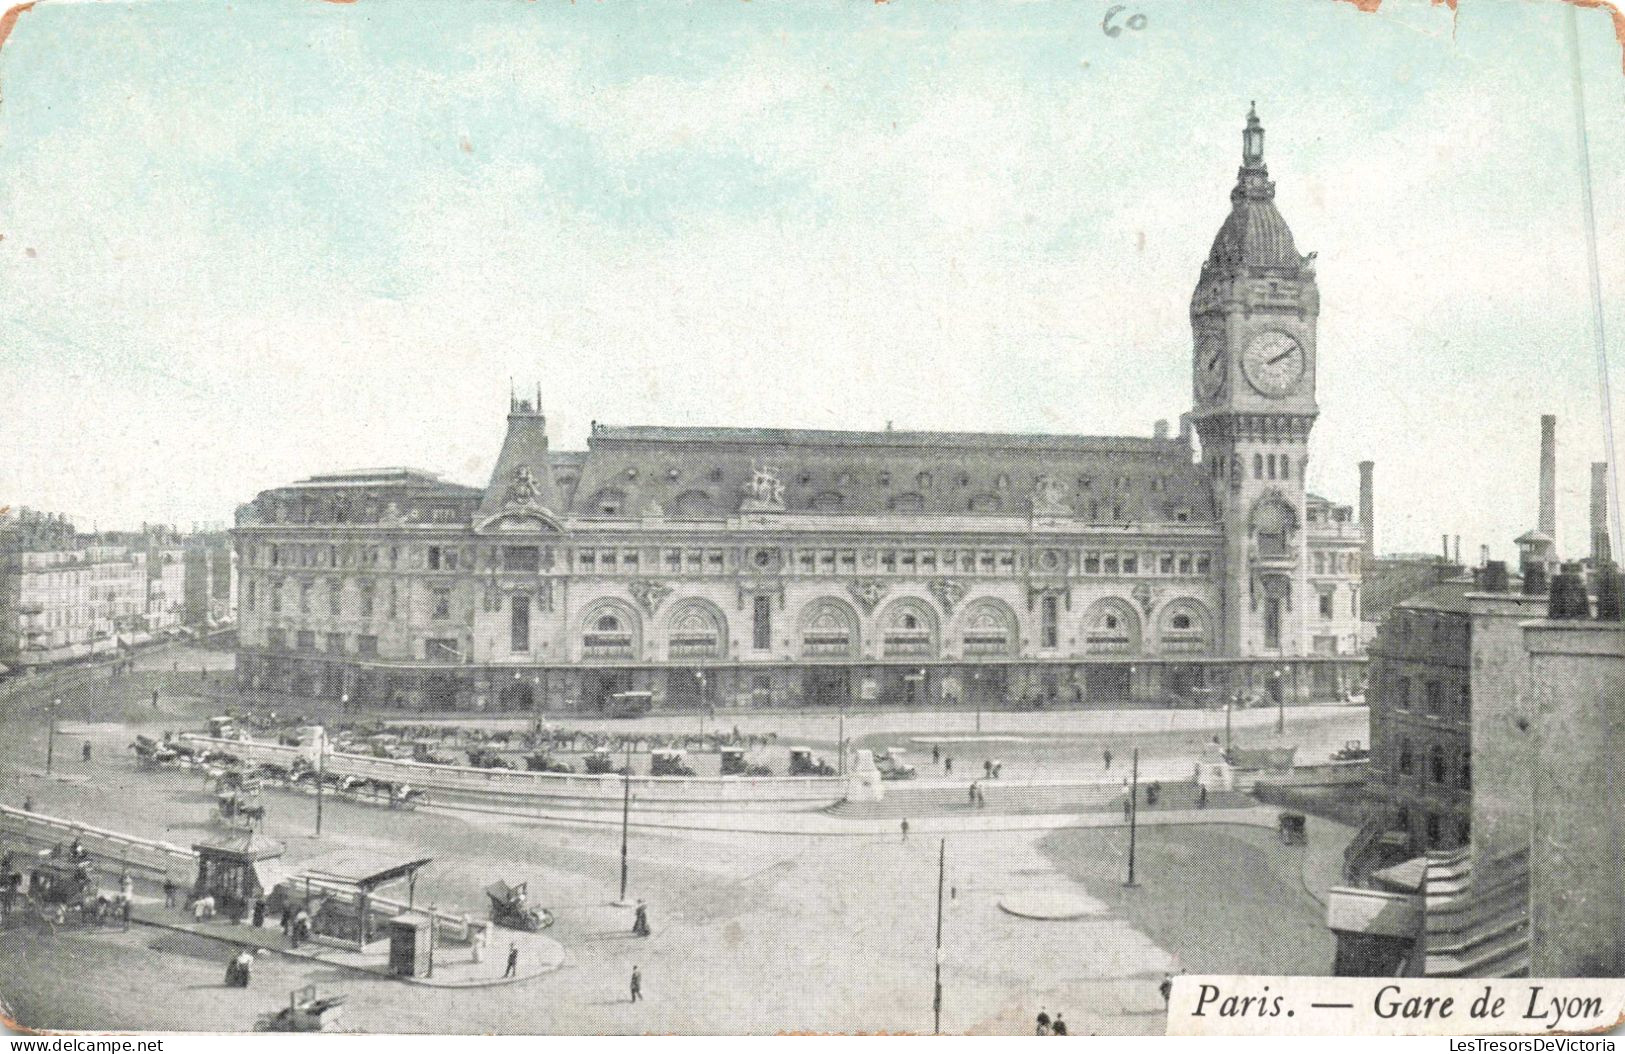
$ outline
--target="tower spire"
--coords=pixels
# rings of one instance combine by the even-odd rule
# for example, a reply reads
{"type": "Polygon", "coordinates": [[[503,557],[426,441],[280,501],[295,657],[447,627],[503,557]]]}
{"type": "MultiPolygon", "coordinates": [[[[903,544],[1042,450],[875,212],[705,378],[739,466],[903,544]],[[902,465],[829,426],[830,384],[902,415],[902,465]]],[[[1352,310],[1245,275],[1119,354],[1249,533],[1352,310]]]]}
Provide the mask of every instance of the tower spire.
{"type": "Polygon", "coordinates": [[[1263,164],[1264,130],[1256,111],[1256,101],[1250,101],[1249,111],[1246,120],[1246,126],[1243,133],[1243,162],[1245,168],[1261,168],[1263,164]]]}

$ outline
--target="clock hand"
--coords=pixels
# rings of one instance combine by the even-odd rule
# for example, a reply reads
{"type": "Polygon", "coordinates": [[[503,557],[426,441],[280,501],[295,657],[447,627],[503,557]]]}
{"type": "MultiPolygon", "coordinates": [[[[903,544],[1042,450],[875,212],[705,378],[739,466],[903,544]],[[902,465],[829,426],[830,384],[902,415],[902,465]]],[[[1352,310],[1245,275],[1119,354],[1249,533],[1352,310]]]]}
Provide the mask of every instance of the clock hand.
{"type": "Polygon", "coordinates": [[[1267,365],[1273,365],[1293,355],[1296,350],[1295,348],[1289,348],[1276,356],[1268,360],[1267,365]]]}

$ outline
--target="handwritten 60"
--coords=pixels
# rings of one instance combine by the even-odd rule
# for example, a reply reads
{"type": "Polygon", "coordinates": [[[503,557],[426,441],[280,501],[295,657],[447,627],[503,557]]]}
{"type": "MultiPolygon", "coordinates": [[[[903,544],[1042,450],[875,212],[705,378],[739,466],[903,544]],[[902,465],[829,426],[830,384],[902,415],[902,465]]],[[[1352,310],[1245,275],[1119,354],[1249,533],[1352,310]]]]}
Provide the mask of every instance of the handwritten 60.
{"type": "Polygon", "coordinates": [[[1108,9],[1102,22],[1102,29],[1106,36],[1115,38],[1120,36],[1124,31],[1124,27],[1132,31],[1139,31],[1144,29],[1147,23],[1147,17],[1142,13],[1135,12],[1119,25],[1118,18],[1119,14],[1125,10],[1125,5],[1115,5],[1108,9]]]}

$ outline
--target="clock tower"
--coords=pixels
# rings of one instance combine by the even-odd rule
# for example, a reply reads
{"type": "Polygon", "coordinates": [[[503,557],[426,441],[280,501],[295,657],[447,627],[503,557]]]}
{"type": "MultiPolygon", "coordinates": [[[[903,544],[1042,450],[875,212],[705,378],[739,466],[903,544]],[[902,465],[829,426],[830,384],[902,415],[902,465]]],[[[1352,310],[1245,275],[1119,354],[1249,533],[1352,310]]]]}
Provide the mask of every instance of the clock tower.
{"type": "Polygon", "coordinates": [[[1304,474],[1307,462],[1307,442],[1315,417],[1316,325],[1319,303],[1312,256],[1299,256],[1291,232],[1274,204],[1275,187],[1264,163],[1264,128],[1251,108],[1243,134],[1242,164],[1231,197],[1232,209],[1215,238],[1192,297],[1194,424],[1200,438],[1204,464],[1212,479],[1224,538],[1222,566],[1222,650],[1225,655],[1265,659],[1306,655],[1307,557],[1304,474]]]}

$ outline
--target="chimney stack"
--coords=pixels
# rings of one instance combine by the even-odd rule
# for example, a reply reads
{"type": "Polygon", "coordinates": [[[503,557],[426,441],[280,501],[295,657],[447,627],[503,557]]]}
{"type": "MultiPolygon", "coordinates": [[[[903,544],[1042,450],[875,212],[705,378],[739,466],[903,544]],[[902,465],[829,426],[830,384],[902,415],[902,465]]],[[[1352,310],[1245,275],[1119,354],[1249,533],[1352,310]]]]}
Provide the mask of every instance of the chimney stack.
{"type": "Polygon", "coordinates": [[[1364,533],[1363,555],[1365,564],[1369,564],[1374,556],[1375,548],[1374,495],[1373,480],[1374,462],[1369,460],[1359,462],[1360,484],[1359,511],[1364,533]]]}
{"type": "Polygon", "coordinates": [[[1459,565],[1461,562],[1461,536],[1455,534],[1453,548],[1453,562],[1459,565]]]}
{"type": "Polygon", "coordinates": [[[1555,483],[1556,469],[1556,416],[1547,414],[1541,416],[1541,434],[1538,529],[1555,541],[1556,537],[1555,483]]]}
{"type": "Polygon", "coordinates": [[[1610,539],[1608,525],[1608,467],[1606,462],[1593,462],[1591,467],[1590,515],[1591,537],[1591,552],[1593,566],[1600,569],[1612,563],[1610,539]]]}
{"type": "Polygon", "coordinates": [[[1442,554],[1444,562],[1449,563],[1451,558],[1450,536],[1447,534],[1441,534],[1442,554]]]}
{"type": "Polygon", "coordinates": [[[1591,618],[1592,614],[1580,563],[1568,562],[1561,565],[1560,569],[1550,580],[1547,618],[1553,620],[1585,620],[1591,618]]]}
{"type": "MultiPolygon", "coordinates": [[[[1487,566],[1490,561],[1489,555],[1490,551],[1488,544],[1481,544],[1480,549],[1480,557],[1479,566],[1487,566]]],[[[1505,566],[1503,562],[1503,571],[1505,566]]]]}
{"type": "Polygon", "coordinates": [[[1508,569],[1505,561],[1486,561],[1482,569],[1482,588],[1484,592],[1499,593],[1508,592],[1508,569]]]}

